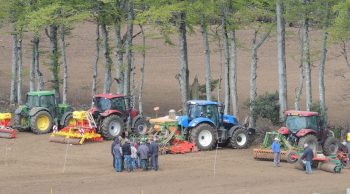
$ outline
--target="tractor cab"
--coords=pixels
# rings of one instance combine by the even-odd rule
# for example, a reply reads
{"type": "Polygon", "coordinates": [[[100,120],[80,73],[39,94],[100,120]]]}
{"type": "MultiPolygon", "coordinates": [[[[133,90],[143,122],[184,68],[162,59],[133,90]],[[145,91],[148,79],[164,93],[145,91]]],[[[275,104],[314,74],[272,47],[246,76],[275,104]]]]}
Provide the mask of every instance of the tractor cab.
{"type": "Polygon", "coordinates": [[[197,100],[195,101],[189,101],[188,104],[188,118],[189,122],[190,122],[198,118],[208,118],[215,126],[219,126],[220,124],[220,122],[219,117],[220,119],[218,108],[218,103],[208,103],[208,101],[203,101],[197,100]]]}

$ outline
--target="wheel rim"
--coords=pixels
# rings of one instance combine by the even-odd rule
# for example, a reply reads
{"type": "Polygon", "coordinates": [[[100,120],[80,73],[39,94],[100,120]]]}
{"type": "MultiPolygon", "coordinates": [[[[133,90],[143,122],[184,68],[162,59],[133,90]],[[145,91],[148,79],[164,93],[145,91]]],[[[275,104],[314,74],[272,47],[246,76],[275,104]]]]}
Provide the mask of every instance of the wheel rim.
{"type": "Polygon", "coordinates": [[[210,131],[208,130],[203,130],[199,133],[198,138],[198,140],[199,144],[205,147],[210,145],[212,141],[213,137],[210,131]]]}
{"type": "Polygon", "coordinates": [[[109,132],[112,136],[116,136],[120,133],[121,129],[121,126],[119,122],[115,121],[111,121],[109,125],[109,132]]]}
{"type": "Polygon", "coordinates": [[[42,115],[38,117],[37,120],[37,126],[38,130],[42,131],[46,131],[48,128],[50,124],[50,120],[48,116],[44,115],[42,115]]]}
{"type": "Polygon", "coordinates": [[[136,129],[138,133],[143,135],[144,134],[145,134],[147,129],[147,125],[145,124],[142,124],[138,125],[136,129]]]}
{"type": "Polygon", "coordinates": [[[239,146],[241,146],[245,145],[247,141],[247,137],[244,133],[240,133],[236,138],[236,141],[239,146]]]}

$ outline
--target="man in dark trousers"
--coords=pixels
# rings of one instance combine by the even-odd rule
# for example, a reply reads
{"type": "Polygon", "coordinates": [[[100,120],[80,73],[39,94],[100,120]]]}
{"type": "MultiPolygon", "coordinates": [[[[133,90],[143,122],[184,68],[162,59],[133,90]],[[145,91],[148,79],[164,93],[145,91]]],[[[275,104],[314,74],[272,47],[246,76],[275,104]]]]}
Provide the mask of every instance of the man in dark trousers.
{"type": "Polygon", "coordinates": [[[116,172],[121,172],[122,170],[122,151],[120,145],[120,143],[118,142],[114,145],[113,150],[114,158],[115,162],[113,163],[115,163],[114,167],[116,172]]]}
{"type": "Polygon", "coordinates": [[[314,154],[312,149],[306,142],[304,145],[304,151],[302,157],[301,155],[301,160],[305,161],[306,174],[310,174],[309,175],[312,173],[311,164],[312,160],[314,156],[314,154]]]}
{"type": "Polygon", "coordinates": [[[111,149],[111,153],[113,157],[113,168],[115,168],[115,155],[113,151],[113,149],[116,144],[120,144],[119,138],[117,137],[115,137],[113,143],[112,141],[111,149]]]}
{"type": "Polygon", "coordinates": [[[130,142],[127,138],[125,141],[125,142],[122,147],[122,151],[124,158],[125,165],[125,169],[129,172],[131,172],[132,168],[131,163],[131,149],[130,142]]]}
{"type": "Polygon", "coordinates": [[[141,167],[144,171],[147,171],[148,169],[148,161],[149,153],[149,149],[145,142],[143,141],[141,141],[141,145],[137,147],[137,153],[140,159],[140,163],[141,167]]]}
{"type": "Polygon", "coordinates": [[[159,169],[158,160],[158,155],[159,149],[158,145],[156,141],[158,139],[154,138],[151,143],[150,146],[151,159],[152,165],[152,169],[156,171],[159,169]]]}

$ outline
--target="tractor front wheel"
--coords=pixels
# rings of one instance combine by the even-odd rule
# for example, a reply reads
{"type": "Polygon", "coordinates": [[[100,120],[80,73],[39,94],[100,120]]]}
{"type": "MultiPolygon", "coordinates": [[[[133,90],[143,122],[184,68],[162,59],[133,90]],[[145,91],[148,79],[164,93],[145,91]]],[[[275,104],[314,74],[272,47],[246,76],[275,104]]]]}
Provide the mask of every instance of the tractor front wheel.
{"type": "Polygon", "coordinates": [[[51,115],[46,111],[40,111],[30,118],[30,124],[32,132],[36,134],[43,134],[48,133],[51,131],[53,123],[53,119],[51,115]]]}
{"type": "Polygon", "coordinates": [[[122,119],[117,115],[111,115],[103,119],[101,129],[101,133],[103,137],[107,140],[109,140],[113,139],[113,138],[121,135],[124,130],[124,123],[122,119]]]}
{"type": "Polygon", "coordinates": [[[311,134],[305,136],[300,138],[299,141],[298,146],[303,148],[305,144],[308,144],[312,150],[317,151],[318,149],[318,141],[316,136],[311,134]]]}
{"type": "Polygon", "coordinates": [[[331,136],[327,138],[324,143],[323,148],[323,152],[325,156],[335,155],[338,149],[338,142],[336,138],[331,136]]]}
{"type": "Polygon", "coordinates": [[[244,130],[246,129],[239,127],[241,128],[236,129],[233,133],[230,139],[230,144],[232,148],[240,149],[244,149],[248,147],[249,145],[249,139],[247,130],[244,130]]]}
{"type": "Polygon", "coordinates": [[[201,124],[196,127],[192,129],[191,134],[191,138],[192,142],[194,142],[198,148],[198,149],[203,151],[210,150],[213,148],[217,138],[216,139],[216,134],[214,128],[208,124],[201,124]]]}
{"type": "Polygon", "coordinates": [[[149,124],[145,119],[141,117],[142,118],[140,118],[137,120],[136,121],[134,124],[134,131],[136,134],[137,135],[145,135],[147,132],[150,125],[149,124]]]}

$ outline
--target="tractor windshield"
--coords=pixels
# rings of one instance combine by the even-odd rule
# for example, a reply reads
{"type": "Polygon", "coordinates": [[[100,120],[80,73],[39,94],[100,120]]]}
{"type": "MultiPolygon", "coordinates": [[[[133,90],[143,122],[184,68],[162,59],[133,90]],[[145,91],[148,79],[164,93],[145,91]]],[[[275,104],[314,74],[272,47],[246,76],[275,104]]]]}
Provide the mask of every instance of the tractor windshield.
{"type": "Polygon", "coordinates": [[[29,107],[38,107],[39,105],[39,96],[29,95],[27,95],[26,100],[26,105],[29,107]]]}
{"type": "Polygon", "coordinates": [[[317,116],[304,117],[300,116],[288,116],[286,120],[286,127],[293,132],[297,132],[301,129],[309,129],[318,130],[318,120],[317,116]]]}
{"type": "Polygon", "coordinates": [[[41,107],[50,108],[55,107],[55,97],[52,95],[47,95],[43,96],[40,96],[40,105],[41,107]]]}
{"type": "Polygon", "coordinates": [[[190,103],[188,112],[189,114],[189,120],[192,120],[196,118],[203,117],[208,118],[216,125],[218,124],[219,120],[219,116],[218,109],[217,105],[209,104],[211,105],[201,105],[191,104],[190,103]]]}
{"type": "Polygon", "coordinates": [[[110,110],[111,108],[111,103],[110,99],[107,98],[97,97],[95,98],[93,103],[94,103],[95,108],[100,111],[103,112],[107,110],[110,110]]]}

